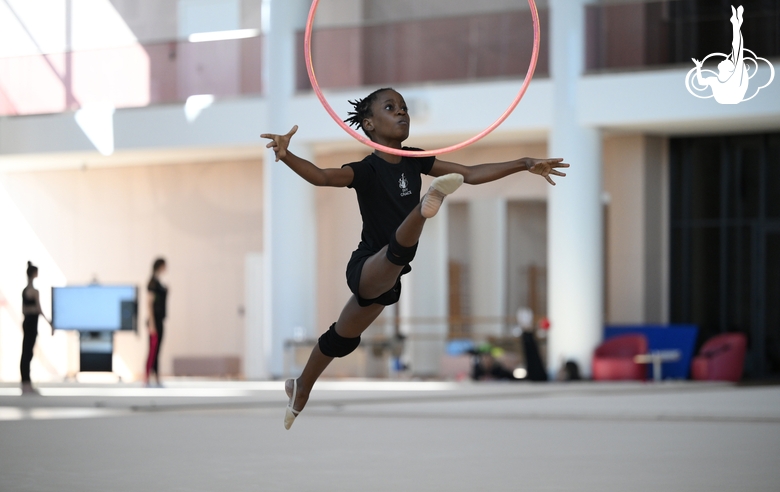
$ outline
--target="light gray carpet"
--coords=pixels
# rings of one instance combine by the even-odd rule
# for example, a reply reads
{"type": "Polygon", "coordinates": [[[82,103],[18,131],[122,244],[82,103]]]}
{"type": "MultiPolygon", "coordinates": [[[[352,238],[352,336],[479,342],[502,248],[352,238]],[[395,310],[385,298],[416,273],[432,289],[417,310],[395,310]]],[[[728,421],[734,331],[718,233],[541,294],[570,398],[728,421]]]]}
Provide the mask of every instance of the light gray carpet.
{"type": "Polygon", "coordinates": [[[290,432],[282,427],[284,399],[280,384],[173,382],[165,389],[148,391],[132,387],[43,386],[41,397],[17,397],[13,387],[0,385],[0,491],[352,491],[725,491],[776,491],[780,490],[780,387],[741,388],[721,385],[675,384],[482,385],[354,383],[323,384],[290,432]]]}

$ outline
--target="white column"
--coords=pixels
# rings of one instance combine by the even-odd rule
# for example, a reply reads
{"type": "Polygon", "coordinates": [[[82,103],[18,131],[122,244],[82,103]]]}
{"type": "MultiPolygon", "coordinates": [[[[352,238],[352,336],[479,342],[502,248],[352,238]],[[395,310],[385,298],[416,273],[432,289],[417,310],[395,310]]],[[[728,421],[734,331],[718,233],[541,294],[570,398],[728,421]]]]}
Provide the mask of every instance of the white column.
{"type": "Polygon", "coordinates": [[[263,293],[263,286],[264,282],[263,267],[264,262],[262,253],[253,252],[246,255],[245,260],[245,310],[244,315],[245,331],[244,350],[243,373],[246,378],[251,380],[266,379],[270,377],[269,364],[271,353],[269,343],[272,337],[264,332],[263,293]]]}
{"type": "Polygon", "coordinates": [[[501,335],[505,324],[501,318],[506,315],[507,275],[507,207],[506,200],[502,198],[489,198],[470,201],[468,207],[470,242],[469,282],[470,286],[471,315],[476,318],[484,318],[482,322],[476,321],[472,326],[475,334],[480,337],[501,335]]]}
{"type": "Polygon", "coordinates": [[[585,48],[585,6],[590,0],[551,0],[551,65],[554,88],[555,111],[549,151],[550,157],[563,157],[572,165],[566,178],[557,179],[558,185],[550,190],[549,200],[548,253],[548,297],[551,326],[548,353],[548,370],[552,373],[558,370],[563,359],[576,361],[585,375],[590,375],[592,352],[602,338],[603,310],[603,234],[601,194],[602,185],[601,136],[597,129],[580,126],[578,122],[578,90],[579,80],[584,70],[585,48]]]}
{"type": "MultiPolygon", "coordinates": [[[[315,335],[316,289],[316,237],[314,188],[281,163],[274,162],[274,154],[268,150],[264,160],[264,229],[263,304],[265,337],[270,341],[270,375],[281,376],[283,371],[284,341],[291,338],[302,329],[310,336],[315,335]]],[[[291,112],[291,100],[295,92],[296,31],[303,28],[309,4],[307,0],[263,0],[263,30],[265,37],[263,57],[263,69],[265,97],[268,102],[268,113],[265,127],[257,132],[285,133],[297,122],[291,112]]],[[[297,155],[310,160],[313,156],[307,147],[303,145],[299,134],[290,147],[297,155]]]]}
{"type": "Polygon", "coordinates": [[[445,351],[448,322],[448,284],[447,209],[446,204],[436,217],[427,221],[419,242],[418,250],[412,265],[413,271],[402,279],[403,288],[400,306],[402,319],[412,319],[413,323],[405,323],[404,331],[410,335],[408,345],[410,356],[411,371],[416,376],[427,377],[439,375],[441,358],[445,351]]]}

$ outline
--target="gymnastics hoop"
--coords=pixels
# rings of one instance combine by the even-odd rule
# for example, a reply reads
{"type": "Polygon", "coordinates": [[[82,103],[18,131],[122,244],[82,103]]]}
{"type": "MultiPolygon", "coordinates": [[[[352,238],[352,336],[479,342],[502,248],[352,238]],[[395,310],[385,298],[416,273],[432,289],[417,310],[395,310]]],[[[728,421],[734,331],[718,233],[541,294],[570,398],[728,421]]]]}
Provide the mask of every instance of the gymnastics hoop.
{"type": "Polygon", "coordinates": [[[537,64],[540,40],[540,33],[538,11],[534,0],[528,0],[532,15],[534,36],[533,52],[526,76],[519,92],[509,107],[499,118],[483,131],[467,140],[451,146],[433,150],[421,151],[413,151],[391,148],[374,142],[347,125],[328,103],[321,90],[314,71],[311,53],[311,42],[314,19],[320,0],[313,0],[307,20],[304,42],[304,50],[307,72],[313,89],[324,108],[337,124],[355,139],[364,144],[380,151],[395,155],[409,157],[426,157],[444,154],[462,149],[480,140],[490,134],[507,119],[517,106],[526,92],[531,81],[537,64]]]}

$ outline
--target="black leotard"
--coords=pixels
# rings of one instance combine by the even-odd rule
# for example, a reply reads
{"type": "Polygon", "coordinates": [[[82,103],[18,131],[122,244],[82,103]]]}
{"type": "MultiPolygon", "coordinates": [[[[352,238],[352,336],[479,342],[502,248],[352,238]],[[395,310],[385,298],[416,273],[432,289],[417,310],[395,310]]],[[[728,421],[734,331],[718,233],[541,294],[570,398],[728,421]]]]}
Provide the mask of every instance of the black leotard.
{"type": "MultiPolygon", "coordinates": [[[[348,286],[357,299],[359,305],[364,307],[372,304],[391,305],[399,300],[401,292],[401,276],[411,271],[411,267],[406,264],[393,288],[375,299],[364,299],[359,294],[360,279],[365,261],[388,244],[398,228],[415,207],[419,204],[422,181],[421,174],[429,174],[435,162],[435,157],[419,158],[411,158],[403,157],[398,164],[389,163],[375,154],[370,154],[361,161],[344,165],[353,168],[354,178],[349,187],[355,189],[363,222],[361,240],[357,249],[353,253],[347,266],[346,274],[348,286]]],[[[420,150],[406,148],[406,150],[420,150]]]]}
{"type": "MultiPolygon", "coordinates": [[[[37,329],[39,313],[33,314],[25,314],[23,322],[23,344],[20,365],[20,369],[22,382],[26,383],[30,383],[30,365],[33,355],[33,351],[37,335],[37,329]]],[[[22,291],[22,301],[24,307],[37,307],[37,302],[35,298],[30,299],[25,295],[27,288],[22,291]]]]}
{"type": "Polygon", "coordinates": [[[352,168],[355,177],[349,187],[356,191],[360,210],[363,221],[363,228],[359,248],[376,252],[389,243],[391,237],[413,209],[420,203],[421,181],[421,174],[429,174],[435,161],[435,157],[419,158],[411,158],[403,157],[398,164],[389,163],[375,154],[370,154],[361,161],[344,165],[352,168]]]}

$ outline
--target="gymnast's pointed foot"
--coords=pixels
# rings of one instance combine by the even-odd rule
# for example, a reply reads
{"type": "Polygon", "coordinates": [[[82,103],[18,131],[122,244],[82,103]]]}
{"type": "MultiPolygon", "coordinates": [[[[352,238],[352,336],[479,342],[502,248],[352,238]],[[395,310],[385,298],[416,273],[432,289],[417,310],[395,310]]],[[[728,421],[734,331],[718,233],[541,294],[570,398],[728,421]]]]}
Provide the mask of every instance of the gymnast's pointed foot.
{"type": "Polygon", "coordinates": [[[433,218],[438,212],[445,197],[446,196],[455,192],[463,183],[465,178],[460,174],[453,173],[434,178],[428,191],[421,201],[421,213],[424,218],[433,218]]]}
{"type": "MultiPolygon", "coordinates": [[[[285,390],[289,400],[288,404],[286,408],[284,423],[285,429],[289,430],[297,416],[299,415],[308,399],[308,396],[304,396],[304,393],[299,386],[297,379],[288,379],[285,383],[285,390]]],[[[308,395],[307,391],[305,395],[308,395]]]]}

